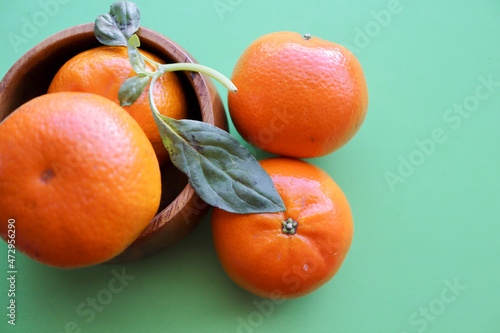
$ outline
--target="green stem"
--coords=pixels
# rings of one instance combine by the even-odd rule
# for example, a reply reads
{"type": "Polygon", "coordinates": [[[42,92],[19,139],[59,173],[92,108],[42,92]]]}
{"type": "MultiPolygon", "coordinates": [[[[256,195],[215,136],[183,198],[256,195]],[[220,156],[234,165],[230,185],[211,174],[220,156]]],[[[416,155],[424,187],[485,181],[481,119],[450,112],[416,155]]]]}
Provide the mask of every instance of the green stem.
{"type": "Polygon", "coordinates": [[[160,118],[164,118],[163,117],[158,110],[155,103],[154,98],[154,85],[157,79],[167,72],[178,71],[192,71],[201,73],[209,76],[215,79],[225,86],[228,90],[234,93],[238,90],[236,87],[229,79],[219,72],[209,67],[203,65],[191,63],[174,63],[172,64],[159,64],[157,70],[152,76],[148,93],[148,97],[150,106],[153,112],[155,112],[160,118]]]}
{"type": "Polygon", "coordinates": [[[147,62],[148,62],[152,65],[157,68],[160,66],[161,66],[161,64],[151,59],[139,52],[139,53],[143,59],[147,62]]]}
{"type": "Polygon", "coordinates": [[[218,81],[223,85],[230,91],[234,93],[237,92],[237,88],[229,79],[219,72],[209,67],[203,65],[191,63],[172,63],[174,64],[159,65],[158,72],[164,73],[174,71],[192,71],[197,72],[208,75],[218,81]]]}
{"type": "Polygon", "coordinates": [[[150,85],[148,93],[150,107],[157,115],[161,116],[161,115],[157,108],[155,104],[153,90],[154,92],[154,85],[156,81],[159,77],[165,73],[160,69],[159,68],[153,76],[150,82],[150,85]]]}
{"type": "Polygon", "coordinates": [[[153,71],[139,71],[135,70],[135,73],[138,75],[143,75],[147,76],[152,77],[156,74],[156,71],[152,72],[153,71]]]}

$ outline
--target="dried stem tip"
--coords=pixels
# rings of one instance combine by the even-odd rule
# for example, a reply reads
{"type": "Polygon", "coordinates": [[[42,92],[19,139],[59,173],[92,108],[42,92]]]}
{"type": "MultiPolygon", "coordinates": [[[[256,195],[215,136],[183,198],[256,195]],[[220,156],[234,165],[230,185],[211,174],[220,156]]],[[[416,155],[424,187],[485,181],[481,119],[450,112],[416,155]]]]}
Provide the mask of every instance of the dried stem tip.
{"type": "Polygon", "coordinates": [[[291,218],[289,218],[285,221],[282,221],[282,232],[285,234],[293,235],[296,233],[296,229],[298,225],[298,223],[291,218]]]}

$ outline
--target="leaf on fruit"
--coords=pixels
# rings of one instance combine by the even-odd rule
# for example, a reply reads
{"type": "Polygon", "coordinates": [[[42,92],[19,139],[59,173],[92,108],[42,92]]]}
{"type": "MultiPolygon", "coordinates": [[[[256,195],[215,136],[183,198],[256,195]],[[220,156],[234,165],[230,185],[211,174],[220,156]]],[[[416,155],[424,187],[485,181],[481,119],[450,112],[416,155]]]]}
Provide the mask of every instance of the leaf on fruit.
{"type": "Polygon", "coordinates": [[[139,75],[126,79],[120,88],[118,94],[118,99],[122,107],[133,104],[141,95],[149,82],[151,72],[146,71],[146,65],[144,60],[140,54],[138,48],[140,45],[140,41],[138,36],[133,34],[127,43],[129,61],[133,69],[137,74],[139,75]]]}
{"type": "Polygon", "coordinates": [[[140,54],[138,48],[140,45],[140,41],[138,36],[134,34],[130,38],[127,43],[127,47],[129,59],[129,61],[133,69],[137,74],[141,74],[146,73],[146,66],[145,62],[143,58],[140,54]]]}
{"type": "Polygon", "coordinates": [[[150,78],[149,76],[142,75],[138,75],[129,78],[126,80],[124,82],[121,86],[118,93],[118,97],[121,107],[133,104],[140,96],[143,92],[149,82],[150,78]]]}
{"type": "Polygon", "coordinates": [[[94,33],[96,37],[103,45],[114,46],[118,45],[127,46],[127,42],[130,38],[138,29],[140,25],[140,12],[137,6],[133,2],[125,1],[120,1],[112,4],[109,13],[99,16],[95,22],[94,33]]]}
{"type": "Polygon", "coordinates": [[[161,134],[164,145],[170,154],[170,158],[174,165],[188,176],[189,182],[203,200],[211,205],[233,213],[272,213],[286,210],[284,203],[276,190],[270,177],[251,154],[235,138],[225,131],[207,123],[191,120],[175,120],[153,112],[154,117],[161,134]]]}

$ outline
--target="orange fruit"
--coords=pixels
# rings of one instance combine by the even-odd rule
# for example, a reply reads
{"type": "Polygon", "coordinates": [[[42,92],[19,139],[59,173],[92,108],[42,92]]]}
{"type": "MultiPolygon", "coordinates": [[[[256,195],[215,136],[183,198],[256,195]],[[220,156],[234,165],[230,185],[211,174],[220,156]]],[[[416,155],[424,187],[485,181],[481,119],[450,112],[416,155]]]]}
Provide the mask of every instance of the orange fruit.
{"type": "Polygon", "coordinates": [[[330,280],[339,269],[349,250],[353,234],[353,224],[350,206],[343,192],[327,173],[318,167],[297,159],[280,157],[263,160],[260,162],[265,171],[269,173],[287,209],[284,213],[236,214],[214,208],[211,219],[214,244],[219,259],[224,269],[231,279],[243,288],[259,296],[269,298],[291,298],[300,297],[312,292],[330,280]]]}
{"type": "Polygon", "coordinates": [[[356,133],[362,124],[367,111],[368,101],[367,85],[361,65],[353,54],[341,45],[315,37],[305,36],[291,32],[278,32],[263,36],[254,41],[241,55],[234,68],[231,79],[238,88],[237,94],[228,94],[228,106],[231,117],[236,129],[244,139],[253,145],[268,152],[289,157],[308,158],[324,156],[336,150],[348,142],[356,133]]]}
{"type": "MultiPolygon", "coordinates": [[[[118,94],[119,88],[126,79],[136,75],[129,62],[127,48],[120,46],[101,46],[83,52],[75,56],[64,64],[54,77],[48,90],[49,93],[64,91],[95,93],[111,100],[119,105],[118,94]]],[[[180,81],[175,73],[170,72],[163,75],[156,81],[154,94],[156,106],[161,114],[171,118],[180,119],[188,117],[188,108],[185,94],[180,81]]],[[[149,85],[135,103],[124,108],[139,124],[151,142],[161,165],[168,161],[168,153],[163,144],[150,108],[147,94],[149,90],[149,85]]],[[[164,63],[161,58],[141,49],[142,54],[159,63],[164,63]]],[[[147,69],[153,71],[154,67],[147,63],[147,69]]]]}
{"type": "Polygon", "coordinates": [[[154,216],[159,206],[161,191],[161,177],[158,162],[151,144],[137,123],[119,106],[107,99],[94,94],[62,92],[40,96],[22,105],[5,119],[0,125],[0,236],[6,241],[8,236],[8,220],[15,219],[15,247],[32,258],[48,265],[67,268],[87,266],[104,262],[116,256],[134,241],[154,216]]]}

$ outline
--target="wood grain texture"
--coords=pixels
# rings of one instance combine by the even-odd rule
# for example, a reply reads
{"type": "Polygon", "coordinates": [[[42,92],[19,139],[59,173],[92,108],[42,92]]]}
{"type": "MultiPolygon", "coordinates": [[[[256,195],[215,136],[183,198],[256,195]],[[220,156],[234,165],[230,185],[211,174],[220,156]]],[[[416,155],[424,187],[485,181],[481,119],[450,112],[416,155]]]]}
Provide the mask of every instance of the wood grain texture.
{"type": "MultiPolygon", "coordinates": [[[[46,93],[52,79],[60,67],[73,56],[83,51],[100,45],[93,34],[94,22],[66,29],[49,37],[31,49],[16,62],[0,82],[0,120],[4,119],[17,108],[31,99],[46,93]]],[[[172,164],[168,163],[162,170],[162,200],[159,211],[136,241],[129,246],[124,252],[108,262],[113,264],[134,261],[153,254],[176,243],[186,236],[199,222],[210,207],[202,201],[187,181],[187,177],[175,168],[172,164]]],[[[182,81],[189,100],[190,118],[206,122],[226,130],[228,126],[225,110],[219,94],[212,80],[205,75],[191,72],[183,72],[178,74],[182,81]]],[[[185,49],[168,38],[149,29],[141,27],[137,33],[141,41],[141,48],[156,54],[168,62],[183,62],[198,63],[185,49]]]]}

